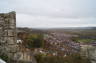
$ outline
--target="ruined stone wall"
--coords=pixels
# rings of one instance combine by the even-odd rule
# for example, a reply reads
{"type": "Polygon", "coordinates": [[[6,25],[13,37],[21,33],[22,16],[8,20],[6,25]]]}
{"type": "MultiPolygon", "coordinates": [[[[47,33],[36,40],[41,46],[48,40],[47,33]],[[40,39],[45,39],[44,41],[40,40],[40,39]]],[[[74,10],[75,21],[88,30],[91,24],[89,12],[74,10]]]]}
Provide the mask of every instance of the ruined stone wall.
{"type": "Polygon", "coordinates": [[[23,52],[25,51],[21,52],[23,51],[19,49],[19,47],[16,42],[17,41],[16,37],[17,38],[16,34],[17,36],[16,29],[16,16],[15,12],[11,12],[9,13],[4,13],[0,14],[0,54],[2,54],[2,53],[7,55],[9,57],[8,60],[9,63],[16,63],[14,62],[19,63],[21,63],[21,62],[18,61],[24,61],[22,63],[32,63],[36,63],[36,61],[32,55],[31,56],[32,53],[28,51],[29,52],[23,52]]]}
{"type": "Polygon", "coordinates": [[[16,45],[17,47],[16,42],[16,16],[15,12],[11,12],[9,13],[1,13],[0,16],[0,53],[6,53],[10,56],[14,54],[16,51],[16,45]]]}

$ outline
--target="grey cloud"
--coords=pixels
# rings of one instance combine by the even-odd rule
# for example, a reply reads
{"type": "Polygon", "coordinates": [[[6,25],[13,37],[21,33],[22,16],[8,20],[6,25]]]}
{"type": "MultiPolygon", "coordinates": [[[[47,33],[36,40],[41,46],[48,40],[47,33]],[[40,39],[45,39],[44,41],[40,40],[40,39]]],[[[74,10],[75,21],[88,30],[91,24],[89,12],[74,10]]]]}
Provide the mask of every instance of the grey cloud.
{"type": "Polygon", "coordinates": [[[91,27],[92,24],[96,24],[96,0],[2,0],[4,1],[0,1],[0,6],[1,8],[5,8],[6,11],[6,7],[7,8],[12,10],[9,11],[14,10],[17,12],[17,26],[33,27],[59,27],[68,26],[72,26],[76,25],[77,26],[82,26],[79,24],[90,24],[91,27]]]}
{"type": "MultiPolygon", "coordinates": [[[[90,3],[90,0],[85,0],[87,1],[81,0],[76,1],[78,0],[45,0],[47,1],[43,0],[8,0],[10,4],[10,6],[14,8],[15,11],[16,9],[17,13],[22,13],[36,15],[46,16],[57,17],[70,17],[68,18],[74,17],[72,18],[77,17],[89,17],[94,16],[92,17],[96,16],[96,10],[95,3],[93,6],[93,3],[90,3]]],[[[96,1],[92,0],[94,2],[96,2],[96,1]]]]}

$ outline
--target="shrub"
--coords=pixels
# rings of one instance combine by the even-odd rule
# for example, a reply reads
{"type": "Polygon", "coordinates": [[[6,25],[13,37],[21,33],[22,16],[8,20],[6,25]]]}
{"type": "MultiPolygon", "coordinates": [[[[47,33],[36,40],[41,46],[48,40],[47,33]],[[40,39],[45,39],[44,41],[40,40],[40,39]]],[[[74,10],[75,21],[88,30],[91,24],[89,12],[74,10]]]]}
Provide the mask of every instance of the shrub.
{"type": "Polygon", "coordinates": [[[0,58],[7,62],[8,62],[9,59],[7,55],[2,53],[1,55],[0,53],[0,58]]]}
{"type": "Polygon", "coordinates": [[[61,56],[63,57],[59,56],[44,56],[41,54],[39,54],[35,56],[36,59],[38,63],[90,63],[90,62],[87,58],[83,58],[78,54],[73,54],[65,57],[61,56]]]}

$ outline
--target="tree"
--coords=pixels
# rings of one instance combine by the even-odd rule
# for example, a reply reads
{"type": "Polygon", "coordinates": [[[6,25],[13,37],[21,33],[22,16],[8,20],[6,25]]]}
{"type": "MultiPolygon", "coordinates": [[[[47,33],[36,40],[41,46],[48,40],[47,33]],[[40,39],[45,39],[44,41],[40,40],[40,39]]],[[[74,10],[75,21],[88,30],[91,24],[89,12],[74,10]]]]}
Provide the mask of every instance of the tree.
{"type": "Polygon", "coordinates": [[[25,45],[29,48],[40,48],[44,46],[43,35],[41,34],[34,34],[30,35],[27,39],[27,45],[25,45]]]}

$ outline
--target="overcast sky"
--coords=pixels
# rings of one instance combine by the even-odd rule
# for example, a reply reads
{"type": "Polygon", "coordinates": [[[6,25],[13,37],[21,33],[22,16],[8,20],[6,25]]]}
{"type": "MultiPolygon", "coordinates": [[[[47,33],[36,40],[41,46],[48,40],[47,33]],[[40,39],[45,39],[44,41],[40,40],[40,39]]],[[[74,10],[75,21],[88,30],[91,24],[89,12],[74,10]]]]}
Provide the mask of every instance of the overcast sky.
{"type": "Polygon", "coordinates": [[[16,13],[17,23],[17,27],[26,27],[39,28],[43,28],[58,27],[77,27],[92,26],[96,26],[96,0],[0,0],[0,12],[5,12],[16,11],[17,15],[16,13]]]}

